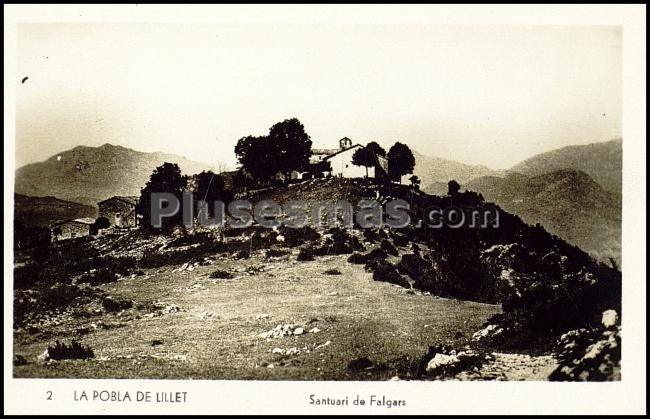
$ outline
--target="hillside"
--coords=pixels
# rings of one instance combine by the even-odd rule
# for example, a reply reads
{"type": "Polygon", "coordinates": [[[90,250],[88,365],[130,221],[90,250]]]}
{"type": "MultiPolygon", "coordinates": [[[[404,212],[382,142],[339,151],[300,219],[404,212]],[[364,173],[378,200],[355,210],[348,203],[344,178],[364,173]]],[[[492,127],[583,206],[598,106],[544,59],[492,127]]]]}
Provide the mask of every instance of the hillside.
{"type": "Polygon", "coordinates": [[[51,196],[39,197],[34,197],[16,194],[14,196],[15,221],[26,224],[42,227],[46,227],[56,221],[88,217],[97,218],[97,209],[96,207],[63,200],[51,196]]]}
{"type": "Polygon", "coordinates": [[[526,222],[532,225],[539,223],[550,232],[579,247],[601,260],[608,261],[611,256],[620,262],[621,252],[621,203],[616,195],[606,190],[598,184],[587,173],[571,170],[560,170],[531,177],[517,173],[510,173],[505,177],[487,176],[472,180],[465,185],[466,189],[481,193],[489,201],[494,202],[507,211],[518,215],[526,222]]]}
{"type": "Polygon", "coordinates": [[[458,206],[493,207],[471,192],[444,198],[418,193],[403,185],[378,186],[369,179],[315,179],[296,184],[241,194],[253,200],[272,199],[284,203],[308,192],[308,199],[347,199],[353,202],[365,197],[410,199],[413,223],[405,228],[264,228],[257,226],[216,230],[201,227],[156,236],[138,230],[51,245],[50,252],[37,254],[39,261],[15,266],[14,316],[16,365],[13,374],[18,377],[262,379],[386,380],[391,379],[439,379],[469,370],[475,379],[545,379],[557,366],[550,353],[559,334],[598,323],[605,308],[620,311],[620,273],[594,261],[582,251],[500,209],[498,227],[429,227],[417,222],[424,208],[458,206]],[[85,361],[48,362],[53,335],[77,339],[95,352],[85,361]],[[455,359],[453,369],[437,368],[436,360],[447,357],[455,359]]]}
{"type": "Polygon", "coordinates": [[[191,174],[210,169],[209,165],[189,160],[180,156],[170,154],[142,152],[119,146],[105,144],[99,147],[79,146],[51,157],[45,161],[27,165],[16,169],[15,192],[19,194],[38,197],[49,196],[95,206],[101,200],[116,195],[139,195],[141,189],[149,178],[154,168],[165,162],[177,163],[184,174],[191,174]]]}
{"type": "Polygon", "coordinates": [[[622,189],[622,139],[615,139],[610,141],[577,146],[569,146],[534,156],[513,167],[511,171],[533,176],[564,169],[579,171],[586,173],[597,183],[610,192],[621,195],[622,189]]]}
{"type": "Polygon", "coordinates": [[[412,150],[416,162],[414,172],[422,181],[421,185],[423,190],[433,190],[438,192],[439,188],[436,187],[443,183],[446,189],[446,185],[448,181],[454,179],[462,184],[471,179],[490,174],[492,171],[485,166],[471,165],[436,157],[426,156],[414,150],[412,150]]]}

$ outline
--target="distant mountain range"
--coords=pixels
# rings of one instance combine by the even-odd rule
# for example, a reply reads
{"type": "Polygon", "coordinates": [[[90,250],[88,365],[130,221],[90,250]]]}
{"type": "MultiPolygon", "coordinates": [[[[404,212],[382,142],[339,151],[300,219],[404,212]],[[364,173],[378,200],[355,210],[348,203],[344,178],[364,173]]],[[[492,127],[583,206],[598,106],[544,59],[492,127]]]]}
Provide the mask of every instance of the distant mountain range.
{"type": "Polygon", "coordinates": [[[535,176],[554,171],[565,169],[581,171],[587,174],[597,183],[607,190],[620,195],[622,190],[622,139],[618,138],[610,141],[577,146],[568,146],[534,156],[512,167],[510,171],[521,173],[531,176],[535,176]]]}
{"type": "Polygon", "coordinates": [[[53,196],[60,199],[96,206],[97,202],[115,195],[139,195],[141,189],[148,180],[153,170],[165,162],[177,163],[184,174],[192,174],[207,170],[216,170],[206,164],[192,161],[178,155],[159,153],[147,153],[109,144],[96,147],[79,146],[51,157],[45,161],[26,165],[16,170],[15,193],[36,197],[53,196]]]}
{"type": "Polygon", "coordinates": [[[512,173],[503,178],[491,176],[483,177],[473,180],[466,185],[466,189],[480,192],[487,201],[496,203],[505,210],[518,215],[528,224],[540,224],[550,232],[577,246],[601,260],[606,261],[611,257],[620,262],[621,248],[621,203],[617,195],[604,189],[584,172],[569,170],[561,170],[531,177],[521,174],[512,173]]]}
{"type": "Polygon", "coordinates": [[[57,221],[88,217],[97,218],[97,207],[86,205],[75,202],[65,201],[51,196],[41,197],[32,197],[18,194],[14,194],[14,207],[15,221],[20,223],[42,227],[46,227],[57,221]]]}
{"type": "Polygon", "coordinates": [[[412,151],[416,162],[414,172],[421,180],[423,190],[436,189],[437,191],[440,185],[444,185],[444,190],[446,193],[447,182],[453,179],[462,184],[472,179],[493,173],[492,170],[484,166],[466,164],[459,162],[436,157],[432,157],[424,155],[416,151],[412,151]]]}
{"type": "MultiPolygon", "coordinates": [[[[505,176],[485,176],[471,180],[464,185],[466,189],[480,192],[487,201],[495,202],[507,211],[517,214],[526,222],[532,224],[539,223],[548,230],[604,261],[612,257],[620,263],[621,245],[622,139],[580,146],[565,147],[532,157],[510,169],[505,176]]],[[[445,186],[439,184],[437,191],[430,187],[427,192],[439,192],[445,186]]]]}
{"type": "MultiPolygon", "coordinates": [[[[612,257],[620,261],[622,166],[622,139],[581,146],[570,146],[534,156],[506,171],[494,171],[484,166],[472,165],[425,155],[414,151],[416,162],[415,173],[422,181],[422,191],[438,195],[447,194],[447,181],[454,179],[467,189],[482,193],[486,200],[497,203],[505,210],[518,215],[526,222],[532,224],[539,223],[551,232],[576,245],[602,260],[612,257]]],[[[106,144],[99,147],[79,146],[54,156],[45,161],[26,165],[16,170],[16,214],[45,224],[60,219],[93,216],[97,202],[115,195],[138,195],[155,167],[165,162],[177,163],[185,175],[216,168],[172,154],[142,152],[119,146],[106,144]]]]}

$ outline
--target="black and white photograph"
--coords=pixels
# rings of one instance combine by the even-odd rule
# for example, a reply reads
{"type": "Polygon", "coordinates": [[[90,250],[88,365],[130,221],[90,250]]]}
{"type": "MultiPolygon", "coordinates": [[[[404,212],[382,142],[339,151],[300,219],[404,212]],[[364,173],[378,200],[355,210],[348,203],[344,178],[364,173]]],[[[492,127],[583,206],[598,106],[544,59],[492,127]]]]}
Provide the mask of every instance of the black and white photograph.
{"type": "MultiPolygon", "coordinates": [[[[27,11],[14,5],[13,49],[5,54],[5,85],[13,88],[10,122],[5,112],[5,250],[5,359],[5,382],[38,382],[44,392],[31,396],[47,414],[48,399],[66,414],[82,406],[153,404],[156,409],[192,402],[192,394],[165,383],[227,384],[273,386],[293,383],[302,392],[290,399],[311,413],[362,413],[437,412],[408,398],[411,391],[430,393],[471,381],[497,386],[499,382],[532,383],[580,382],[560,392],[590,394],[594,382],[608,382],[620,389],[634,374],[636,392],[619,409],[645,409],[645,347],[645,274],[645,215],[645,164],[645,131],[630,132],[624,91],[628,76],[641,67],[645,93],[645,22],[642,18],[643,64],[630,65],[624,58],[628,39],[623,24],[549,23],[449,23],[435,19],[435,6],[401,6],[402,18],[378,6],[322,6],[322,16],[301,6],[176,7],[180,15],[193,9],[198,18],[170,20],[170,10],[146,5],[104,6],[128,17],[99,19],[92,6],[66,6],[62,18],[19,19],[27,11]],[[165,385],[165,391],[125,390],[120,384],[165,385]],[[365,386],[400,386],[414,390],[361,392],[365,386]],[[307,389],[328,382],[327,390],[307,389]]],[[[614,15],[645,14],[645,6],[610,7],[614,15]]]]}

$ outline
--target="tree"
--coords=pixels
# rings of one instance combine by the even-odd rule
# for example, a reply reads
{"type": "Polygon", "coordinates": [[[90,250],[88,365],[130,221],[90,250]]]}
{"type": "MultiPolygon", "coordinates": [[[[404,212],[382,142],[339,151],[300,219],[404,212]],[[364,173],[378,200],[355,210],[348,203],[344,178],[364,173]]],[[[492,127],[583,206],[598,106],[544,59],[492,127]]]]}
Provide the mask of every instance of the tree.
{"type": "Polygon", "coordinates": [[[233,198],[233,194],[225,187],[225,179],[221,176],[216,174],[211,171],[202,171],[201,173],[194,175],[192,180],[193,186],[194,201],[195,205],[194,210],[194,216],[198,214],[199,207],[198,205],[199,201],[205,201],[208,205],[208,216],[214,216],[214,201],[222,201],[226,206],[233,198]]]}
{"type": "Polygon", "coordinates": [[[451,179],[448,183],[448,195],[451,196],[457,196],[460,190],[460,184],[456,181],[451,179]]]}
{"type": "Polygon", "coordinates": [[[374,142],[369,142],[365,147],[357,149],[353,154],[352,159],[352,163],[358,166],[362,166],[366,168],[366,177],[368,177],[368,167],[375,167],[377,164],[377,156],[386,157],[386,152],[378,143],[374,142]]]}
{"type": "Polygon", "coordinates": [[[388,161],[388,174],[390,179],[394,181],[397,180],[401,183],[401,176],[407,174],[412,173],[415,165],[415,159],[411,151],[408,146],[397,141],[390,149],[387,155],[388,161]]]}
{"type": "Polygon", "coordinates": [[[235,147],[235,153],[243,169],[256,181],[266,181],[276,174],[278,171],[276,155],[271,144],[269,137],[265,136],[258,137],[254,136],[247,136],[241,138],[235,147]]]}
{"type": "Polygon", "coordinates": [[[90,227],[90,234],[94,236],[94,235],[98,234],[99,231],[110,227],[110,222],[108,218],[104,217],[98,217],[95,221],[90,227]]]}
{"type": "Polygon", "coordinates": [[[305,131],[304,127],[297,118],[291,118],[275,124],[270,128],[269,135],[272,151],[272,155],[279,171],[284,174],[286,179],[290,178],[291,172],[295,170],[300,171],[307,170],[309,166],[309,159],[311,155],[311,150],[312,142],[309,135],[305,131]]]}
{"type": "Polygon", "coordinates": [[[368,176],[368,168],[375,166],[375,159],[372,154],[370,150],[364,147],[360,147],[354,152],[352,156],[352,164],[365,167],[366,173],[366,179],[368,176]]]}
{"type": "Polygon", "coordinates": [[[386,151],[377,143],[373,141],[366,145],[366,149],[368,149],[371,154],[372,155],[376,157],[377,156],[386,157],[386,151]]]}
{"type": "MultiPolygon", "coordinates": [[[[188,181],[188,177],[182,175],[180,168],[176,163],[165,163],[154,170],[149,180],[141,191],[141,194],[135,211],[142,216],[143,220],[142,227],[147,230],[153,230],[151,215],[151,197],[152,193],[157,193],[164,192],[173,194],[182,203],[182,192],[186,189],[188,181]]],[[[182,224],[182,209],[175,216],[163,218],[161,232],[168,232],[173,226],[182,224]]]]}

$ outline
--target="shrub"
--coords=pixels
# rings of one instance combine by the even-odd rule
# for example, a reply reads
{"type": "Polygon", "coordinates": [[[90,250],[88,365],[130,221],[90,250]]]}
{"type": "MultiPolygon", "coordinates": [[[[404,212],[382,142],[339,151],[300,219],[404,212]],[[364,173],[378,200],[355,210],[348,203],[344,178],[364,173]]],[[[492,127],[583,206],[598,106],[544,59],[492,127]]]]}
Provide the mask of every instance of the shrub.
{"type": "Polygon", "coordinates": [[[112,313],[117,312],[128,309],[133,307],[133,302],[129,300],[115,299],[109,296],[102,298],[102,305],[105,310],[112,313]]]}
{"type": "Polygon", "coordinates": [[[367,254],[355,253],[348,258],[348,262],[358,264],[366,264],[372,261],[378,260],[382,261],[386,259],[387,255],[385,251],[381,249],[374,249],[367,254]]]}
{"type": "Polygon", "coordinates": [[[320,238],[320,234],[310,226],[306,226],[301,228],[289,228],[284,226],[279,229],[281,235],[284,237],[284,244],[289,247],[296,247],[308,242],[316,241],[320,238]]]}
{"type": "Polygon", "coordinates": [[[311,246],[307,246],[300,249],[300,251],[297,257],[298,262],[299,261],[313,261],[314,259],[314,251],[312,247],[311,246]]]}
{"type": "Polygon", "coordinates": [[[373,273],[373,280],[383,282],[387,282],[401,286],[405,288],[410,288],[410,283],[400,275],[394,265],[388,262],[383,263],[378,265],[373,273]]]}
{"type": "Polygon", "coordinates": [[[380,248],[383,250],[388,254],[392,255],[393,256],[398,256],[399,254],[398,250],[388,239],[384,239],[381,241],[380,248]]]}
{"type": "Polygon", "coordinates": [[[329,275],[340,275],[342,274],[340,270],[333,268],[335,269],[329,269],[325,271],[324,270],[324,274],[329,275]]]}
{"type": "Polygon", "coordinates": [[[64,343],[60,343],[57,339],[54,346],[48,346],[47,351],[50,359],[56,360],[71,359],[83,359],[94,358],[94,352],[89,346],[85,347],[73,339],[70,345],[64,343]]]}
{"type": "Polygon", "coordinates": [[[234,276],[229,272],[224,270],[217,270],[213,272],[212,272],[209,277],[213,279],[230,279],[234,276]]]}
{"type": "Polygon", "coordinates": [[[362,358],[357,358],[349,362],[347,367],[349,370],[357,372],[362,370],[371,368],[375,365],[369,358],[365,357],[360,357],[362,358]]]}
{"type": "Polygon", "coordinates": [[[266,257],[269,258],[280,257],[288,255],[291,252],[285,251],[287,250],[274,249],[270,249],[266,251],[266,257]]]}
{"type": "Polygon", "coordinates": [[[78,278],[78,283],[87,283],[93,285],[99,285],[113,282],[117,281],[118,277],[116,273],[106,268],[102,268],[91,272],[89,272],[84,274],[78,278]]]}
{"type": "Polygon", "coordinates": [[[334,228],[328,231],[332,236],[327,238],[322,246],[316,249],[314,253],[319,256],[330,255],[336,255],[353,253],[356,250],[362,250],[365,248],[358,239],[350,234],[345,230],[341,228],[334,228]]]}
{"type": "Polygon", "coordinates": [[[390,235],[395,245],[401,247],[407,246],[410,242],[409,238],[404,235],[393,232],[392,231],[390,235]]]}

